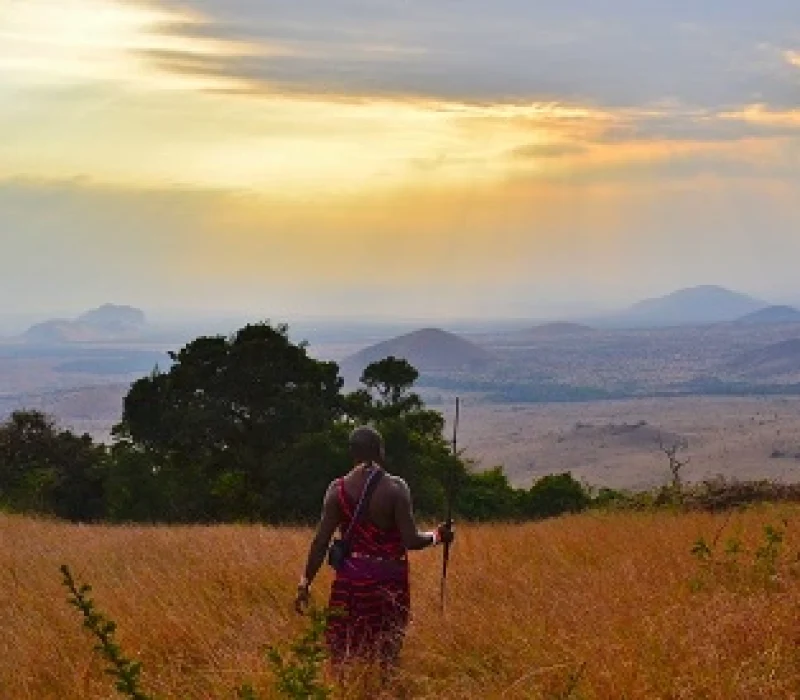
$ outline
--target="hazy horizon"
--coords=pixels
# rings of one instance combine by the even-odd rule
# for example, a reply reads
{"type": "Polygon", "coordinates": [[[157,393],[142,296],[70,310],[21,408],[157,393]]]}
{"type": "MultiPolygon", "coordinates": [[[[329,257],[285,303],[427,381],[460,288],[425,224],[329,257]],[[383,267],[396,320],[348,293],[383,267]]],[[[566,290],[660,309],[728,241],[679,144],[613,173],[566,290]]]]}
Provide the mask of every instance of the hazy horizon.
{"type": "Polygon", "coordinates": [[[365,317],[372,320],[561,319],[607,312],[687,286],[716,284],[776,303],[800,303],[796,271],[800,245],[800,7],[790,0],[616,1],[535,4],[518,0],[412,3],[393,0],[268,0],[5,0],[0,17],[0,229],[4,245],[0,266],[0,329],[33,318],[74,315],[107,301],[141,307],[150,315],[247,316],[279,320],[365,317]]]}
{"type": "MultiPolygon", "coordinates": [[[[555,305],[547,312],[517,315],[481,315],[441,316],[344,313],[314,314],[274,314],[265,309],[214,311],[199,309],[143,308],[150,330],[177,333],[189,331],[196,334],[231,332],[245,324],[266,321],[274,324],[287,323],[295,340],[304,339],[303,333],[312,331],[316,334],[328,335],[333,329],[347,337],[365,334],[369,338],[377,332],[390,332],[401,333],[425,327],[440,327],[456,332],[479,332],[491,330],[511,330],[555,322],[572,322],[603,327],[627,327],[626,322],[637,328],[642,321],[626,317],[633,307],[652,298],[631,299],[625,305],[602,307],[589,303],[563,307],[555,305]]],[[[99,302],[89,307],[66,310],[8,314],[0,311],[0,338],[21,334],[33,324],[60,319],[71,321],[83,313],[99,306],[99,302]]],[[[753,298],[757,301],[775,305],[786,304],[800,308],[800,299],[753,298]]],[[[119,301],[107,300],[101,304],[126,305],[119,301]]],[[[655,325],[670,325],[658,321],[657,317],[651,317],[655,325]]],[[[683,289],[673,290],[662,296],[669,296],[674,292],[687,291],[683,289]]],[[[694,288],[712,287],[715,285],[700,285],[694,288]]],[[[730,292],[747,294],[730,288],[730,292]]]]}
{"type": "MultiPolygon", "coordinates": [[[[594,317],[600,318],[617,310],[616,307],[604,310],[578,306],[572,313],[565,309],[562,314],[555,310],[541,315],[442,316],[373,314],[277,314],[264,310],[223,310],[212,312],[196,309],[143,308],[149,327],[156,329],[191,329],[196,332],[218,332],[222,328],[234,329],[246,323],[265,321],[272,323],[288,323],[291,329],[319,326],[321,330],[342,326],[345,331],[354,332],[361,328],[413,329],[428,326],[442,326],[453,330],[459,328],[515,328],[535,323],[566,320],[588,320],[594,317]]],[[[42,311],[28,313],[10,314],[0,312],[0,337],[22,333],[34,324],[58,319],[73,320],[90,308],[77,308],[52,312],[42,311]]]]}

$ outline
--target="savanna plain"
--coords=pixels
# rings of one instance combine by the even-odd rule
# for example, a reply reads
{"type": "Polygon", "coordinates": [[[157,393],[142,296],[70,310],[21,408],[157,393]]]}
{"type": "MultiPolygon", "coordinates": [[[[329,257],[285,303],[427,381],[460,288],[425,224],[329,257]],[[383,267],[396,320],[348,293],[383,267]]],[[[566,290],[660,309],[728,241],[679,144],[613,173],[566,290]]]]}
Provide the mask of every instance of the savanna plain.
{"type": "MultiPolygon", "coordinates": [[[[451,561],[445,614],[439,608],[440,551],[417,553],[412,562],[413,618],[399,670],[383,698],[670,698],[715,699],[792,698],[800,695],[800,629],[796,621],[800,598],[796,568],[800,546],[800,508],[773,504],[720,514],[671,512],[595,512],[521,525],[461,525],[451,561]]],[[[150,693],[164,699],[235,698],[237,686],[249,681],[262,697],[276,697],[274,679],[263,655],[266,645],[288,645],[308,624],[291,611],[292,597],[310,535],[310,530],[238,525],[206,527],[81,526],[0,514],[0,697],[18,700],[97,700],[113,697],[113,686],[61,584],[59,565],[69,564],[77,579],[91,583],[97,606],[119,624],[118,638],[126,653],[144,662],[143,684],[150,693]]],[[[329,573],[324,571],[314,587],[315,603],[325,605],[329,573]]],[[[333,697],[378,697],[353,685],[337,690],[333,697]]]]}

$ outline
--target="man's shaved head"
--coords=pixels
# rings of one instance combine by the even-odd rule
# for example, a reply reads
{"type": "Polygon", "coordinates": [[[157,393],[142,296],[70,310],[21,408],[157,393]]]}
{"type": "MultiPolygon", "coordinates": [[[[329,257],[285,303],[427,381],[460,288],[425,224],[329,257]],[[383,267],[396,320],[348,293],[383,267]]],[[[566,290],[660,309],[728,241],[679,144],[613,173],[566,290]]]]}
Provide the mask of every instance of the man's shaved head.
{"type": "Polygon", "coordinates": [[[373,462],[382,463],[384,460],[384,450],[383,439],[379,432],[372,428],[367,426],[362,426],[354,430],[350,435],[349,444],[351,455],[356,462],[373,462]]]}

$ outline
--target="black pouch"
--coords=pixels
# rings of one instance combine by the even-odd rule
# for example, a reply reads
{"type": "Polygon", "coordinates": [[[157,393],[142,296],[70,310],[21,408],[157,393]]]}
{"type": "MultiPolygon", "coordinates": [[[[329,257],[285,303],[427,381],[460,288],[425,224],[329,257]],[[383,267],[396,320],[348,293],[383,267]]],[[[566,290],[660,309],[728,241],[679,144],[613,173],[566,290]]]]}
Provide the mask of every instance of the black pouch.
{"type": "Polygon", "coordinates": [[[336,538],[331,544],[328,551],[328,564],[336,571],[340,570],[349,556],[351,547],[348,541],[336,538]]]}

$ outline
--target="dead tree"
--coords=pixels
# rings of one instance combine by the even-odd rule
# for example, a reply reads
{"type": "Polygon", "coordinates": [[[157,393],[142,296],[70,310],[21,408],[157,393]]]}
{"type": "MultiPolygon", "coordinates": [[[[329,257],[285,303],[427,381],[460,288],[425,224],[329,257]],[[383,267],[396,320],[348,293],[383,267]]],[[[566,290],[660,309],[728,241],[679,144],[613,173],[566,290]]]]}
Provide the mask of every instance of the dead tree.
{"type": "Polygon", "coordinates": [[[671,475],[671,486],[673,491],[677,494],[681,494],[683,489],[682,469],[692,460],[689,456],[683,459],[678,458],[678,452],[687,447],[686,441],[676,441],[669,445],[665,444],[662,438],[659,436],[659,447],[669,460],[669,468],[671,475]]]}

